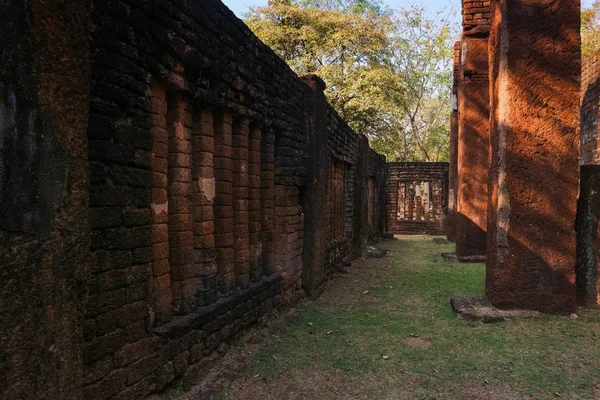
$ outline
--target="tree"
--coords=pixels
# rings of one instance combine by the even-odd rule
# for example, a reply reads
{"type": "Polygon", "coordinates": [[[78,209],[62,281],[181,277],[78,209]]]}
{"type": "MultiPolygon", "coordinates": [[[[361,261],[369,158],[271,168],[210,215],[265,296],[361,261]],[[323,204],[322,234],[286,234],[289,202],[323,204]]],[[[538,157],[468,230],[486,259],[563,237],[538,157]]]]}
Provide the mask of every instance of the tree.
{"type": "Polygon", "coordinates": [[[379,151],[398,161],[440,161],[447,160],[449,156],[450,99],[452,79],[452,46],[454,34],[450,28],[449,10],[442,10],[428,18],[425,8],[413,6],[398,11],[394,36],[392,62],[394,71],[403,81],[403,95],[384,121],[385,123],[372,140],[374,147],[379,151]]]}
{"type": "MultiPolygon", "coordinates": [[[[382,109],[386,107],[387,98],[384,94],[388,87],[400,87],[399,79],[392,72],[388,65],[390,44],[388,35],[393,29],[392,22],[388,15],[369,11],[365,8],[358,12],[354,7],[360,3],[361,7],[365,7],[366,1],[351,2],[344,0],[338,3],[355,11],[341,10],[336,7],[322,8],[293,4],[281,1],[270,1],[270,6],[252,9],[246,16],[246,23],[262,41],[268,45],[300,75],[314,73],[320,76],[327,84],[326,94],[333,107],[359,133],[371,132],[373,122],[382,109]]],[[[326,2],[329,0],[306,0],[306,4],[326,2]]],[[[330,0],[331,4],[339,2],[336,0],[330,0]]]]}
{"type": "Polygon", "coordinates": [[[270,0],[268,7],[254,8],[246,15],[246,22],[258,37],[269,46],[299,74],[316,73],[327,83],[326,94],[331,104],[356,132],[367,134],[374,148],[387,156],[389,160],[420,161],[436,161],[448,158],[448,139],[451,53],[452,45],[446,19],[438,15],[431,19],[426,18],[423,8],[412,7],[395,14],[382,6],[380,0],[270,0]]]}
{"type": "Polygon", "coordinates": [[[600,51],[600,0],[596,0],[591,7],[583,10],[582,15],[581,33],[582,37],[582,57],[586,58],[598,51],[600,51]]]}

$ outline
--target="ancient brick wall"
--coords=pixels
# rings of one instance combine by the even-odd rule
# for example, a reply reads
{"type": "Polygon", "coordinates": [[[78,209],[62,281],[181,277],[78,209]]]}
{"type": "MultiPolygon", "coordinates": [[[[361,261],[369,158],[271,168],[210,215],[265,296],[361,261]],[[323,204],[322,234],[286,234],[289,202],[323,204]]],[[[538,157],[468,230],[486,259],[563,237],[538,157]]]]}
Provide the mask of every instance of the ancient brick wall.
{"type": "Polygon", "coordinates": [[[440,235],[444,233],[444,225],[448,202],[448,181],[449,163],[420,163],[388,163],[386,175],[387,207],[386,228],[388,232],[411,234],[431,234],[440,235]]]}
{"type": "Polygon", "coordinates": [[[369,149],[366,137],[354,133],[325,100],[323,82],[316,76],[299,77],[218,0],[195,2],[160,0],[141,2],[133,0],[95,2],[89,9],[80,2],[63,3],[57,0],[38,5],[15,2],[0,7],[16,23],[2,25],[0,51],[6,61],[0,68],[0,103],[2,138],[0,150],[0,197],[6,206],[0,213],[0,237],[2,241],[4,298],[1,304],[2,349],[0,370],[9,372],[0,384],[0,398],[138,399],[160,390],[179,377],[189,387],[205,369],[210,355],[220,343],[280,305],[291,303],[305,295],[318,296],[335,265],[361,255],[368,237],[382,231],[384,160],[369,149]],[[21,170],[19,161],[32,157],[21,170]],[[35,5],[34,19],[26,17],[35,5]]]}
{"type": "Polygon", "coordinates": [[[598,123],[600,116],[598,111],[600,104],[600,52],[582,61],[582,65],[580,126],[581,138],[581,165],[600,164],[599,137],[600,133],[598,123]]]}
{"type": "Polygon", "coordinates": [[[88,2],[75,0],[67,2],[31,0],[0,2],[0,139],[0,312],[0,398],[7,400],[38,399],[71,399],[80,397],[83,368],[81,359],[82,319],[90,260],[89,248],[87,152],[86,130],[88,125],[90,64],[88,2]]]}
{"type": "MultiPolygon", "coordinates": [[[[189,3],[171,1],[138,2],[132,1],[96,3],[94,10],[92,97],[89,134],[90,146],[90,209],[93,251],[96,257],[84,329],[84,393],[88,398],[137,397],[158,390],[177,377],[189,386],[205,366],[203,360],[223,340],[250,324],[271,309],[302,296],[304,290],[317,296],[334,265],[352,259],[358,238],[367,235],[367,229],[357,230],[356,217],[363,212],[356,198],[363,185],[356,178],[368,173],[368,167],[359,167],[360,139],[326,102],[317,77],[307,77],[304,83],[217,0],[189,3]],[[320,215],[310,206],[314,203],[323,209],[320,215]],[[325,175],[315,183],[310,177],[325,175]]],[[[382,176],[383,165],[377,165],[372,174],[382,176]]]]}

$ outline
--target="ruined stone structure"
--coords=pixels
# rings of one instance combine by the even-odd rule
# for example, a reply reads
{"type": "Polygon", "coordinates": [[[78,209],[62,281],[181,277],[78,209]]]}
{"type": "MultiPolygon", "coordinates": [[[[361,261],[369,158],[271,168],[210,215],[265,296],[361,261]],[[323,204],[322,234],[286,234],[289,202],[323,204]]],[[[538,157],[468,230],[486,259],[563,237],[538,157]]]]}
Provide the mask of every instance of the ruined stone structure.
{"type": "Polygon", "coordinates": [[[456,213],[452,221],[455,227],[456,252],[458,257],[466,257],[484,255],[486,250],[489,148],[489,78],[488,55],[488,38],[490,26],[490,1],[464,0],[462,4],[463,28],[457,74],[457,117],[458,121],[456,145],[456,213]]]}
{"type": "Polygon", "coordinates": [[[4,399],[137,399],[159,390],[178,377],[190,386],[205,368],[207,356],[227,338],[256,321],[268,311],[305,295],[318,296],[333,266],[362,254],[368,239],[384,232],[385,160],[369,148],[367,138],[355,134],[325,101],[324,84],[316,75],[300,79],[218,0],[196,2],[168,1],[34,1],[16,1],[0,4],[0,54],[4,61],[0,67],[0,183],[1,293],[0,397],[4,399]]]}
{"type": "Polygon", "coordinates": [[[581,96],[580,129],[581,135],[581,165],[600,164],[600,147],[599,136],[600,134],[598,122],[600,118],[598,108],[600,105],[600,51],[582,62],[581,96]]]}
{"type": "Polygon", "coordinates": [[[600,52],[583,61],[582,68],[581,97],[580,126],[581,138],[580,142],[581,148],[580,191],[577,212],[577,264],[576,273],[577,295],[578,304],[583,306],[596,307],[600,304],[599,298],[600,290],[598,286],[598,271],[600,267],[600,237],[598,229],[598,222],[600,218],[600,201],[598,196],[600,185],[600,172],[599,135],[598,124],[599,118],[598,107],[600,103],[600,52]]]}
{"type": "Polygon", "coordinates": [[[551,2],[502,0],[493,2],[490,42],[491,112],[491,138],[490,193],[487,256],[486,295],[494,305],[502,307],[527,308],[545,311],[572,311],[575,306],[575,236],[574,225],[579,184],[579,141],[578,128],[581,63],[580,50],[580,2],[562,0],[551,2]]]}
{"type": "Polygon", "coordinates": [[[386,225],[388,232],[410,234],[427,234],[440,235],[444,233],[445,219],[448,203],[448,177],[449,163],[389,163],[387,167],[386,181],[387,195],[387,216],[386,225]]]}

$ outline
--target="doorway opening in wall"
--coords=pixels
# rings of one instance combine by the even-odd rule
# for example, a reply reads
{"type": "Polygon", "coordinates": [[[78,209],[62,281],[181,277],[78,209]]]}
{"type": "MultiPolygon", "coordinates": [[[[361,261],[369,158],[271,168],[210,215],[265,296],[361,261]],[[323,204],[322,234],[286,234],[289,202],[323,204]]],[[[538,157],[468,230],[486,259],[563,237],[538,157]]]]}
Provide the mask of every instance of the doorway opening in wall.
{"type": "Polygon", "coordinates": [[[432,181],[406,181],[398,183],[398,195],[397,220],[402,221],[420,221],[425,222],[434,221],[438,221],[442,216],[439,209],[442,204],[441,196],[443,192],[441,179],[432,181]]]}

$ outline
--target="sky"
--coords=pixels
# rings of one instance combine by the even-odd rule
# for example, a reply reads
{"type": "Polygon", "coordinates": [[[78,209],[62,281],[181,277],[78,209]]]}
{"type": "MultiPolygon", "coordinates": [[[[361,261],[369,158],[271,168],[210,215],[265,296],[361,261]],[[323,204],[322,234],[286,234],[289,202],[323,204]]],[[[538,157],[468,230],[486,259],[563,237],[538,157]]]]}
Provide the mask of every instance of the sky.
{"type": "MultiPolygon", "coordinates": [[[[246,11],[251,7],[267,5],[267,0],[222,0],[224,4],[228,6],[240,19],[246,11]]],[[[416,3],[419,4],[425,5],[434,9],[440,9],[448,5],[453,5],[456,9],[460,8],[460,0],[423,0],[416,3]]],[[[392,8],[395,8],[400,5],[410,3],[415,3],[415,1],[399,0],[384,0],[384,2],[392,8]]]]}
{"type": "MultiPolygon", "coordinates": [[[[392,8],[397,8],[398,6],[413,3],[423,5],[434,10],[438,10],[449,5],[458,10],[460,9],[460,0],[423,0],[419,1],[399,0],[385,0],[383,1],[392,8]]],[[[267,0],[221,0],[240,18],[242,18],[243,14],[248,11],[249,7],[262,6],[267,4],[267,0]]],[[[582,7],[590,7],[594,0],[582,0],[582,7]]]]}

